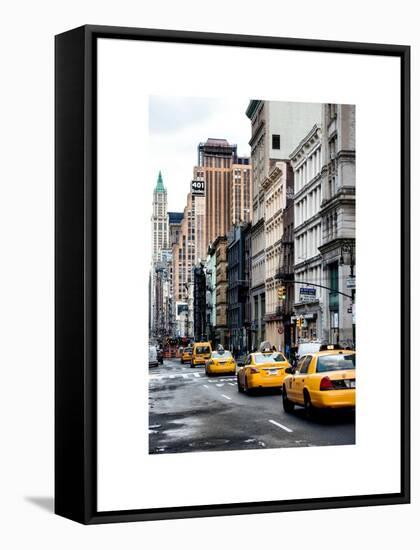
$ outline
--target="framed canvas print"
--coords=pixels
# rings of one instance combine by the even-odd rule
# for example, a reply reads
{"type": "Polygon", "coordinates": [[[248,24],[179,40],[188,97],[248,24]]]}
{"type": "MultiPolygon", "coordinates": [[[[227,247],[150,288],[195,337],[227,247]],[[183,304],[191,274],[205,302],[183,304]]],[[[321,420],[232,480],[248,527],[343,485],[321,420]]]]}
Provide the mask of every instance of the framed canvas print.
{"type": "Polygon", "coordinates": [[[410,482],[409,411],[409,89],[410,47],[116,27],[84,26],[56,36],[56,331],[55,513],[86,524],[408,503],[410,482]]]}

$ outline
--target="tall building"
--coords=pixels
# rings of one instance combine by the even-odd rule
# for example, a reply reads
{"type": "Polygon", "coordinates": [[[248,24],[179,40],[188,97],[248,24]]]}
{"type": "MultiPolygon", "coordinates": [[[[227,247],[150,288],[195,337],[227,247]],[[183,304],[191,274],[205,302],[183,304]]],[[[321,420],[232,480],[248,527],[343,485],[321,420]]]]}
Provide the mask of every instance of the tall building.
{"type": "Polygon", "coordinates": [[[323,309],[325,313],[325,321],[323,329],[325,339],[333,343],[338,342],[350,346],[355,345],[355,300],[356,296],[355,281],[356,248],[355,237],[355,193],[356,189],[355,174],[355,105],[324,104],[323,108],[322,125],[322,167],[321,176],[322,200],[320,210],[322,222],[322,243],[319,248],[322,258],[323,279],[330,290],[324,294],[323,309]]]}
{"type": "Polygon", "coordinates": [[[251,206],[252,184],[252,169],[249,157],[239,157],[236,162],[232,166],[232,180],[230,192],[230,207],[231,211],[230,216],[230,224],[231,226],[244,223],[248,223],[252,217],[251,206]]]}
{"type": "Polygon", "coordinates": [[[251,138],[249,142],[251,149],[252,177],[252,226],[251,230],[252,252],[252,276],[250,296],[252,307],[251,311],[252,319],[253,347],[257,347],[265,337],[265,311],[266,307],[265,286],[265,203],[263,183],[276,162],[282,160],[288,161],[290,153],[313,125],[321,120],[321,104],[314,104],[280,102],[257,100],[251,100],[246,111],[247,116],[251,122],[251,138]]]}
{"type": "Polygon", "coordinates": [[[205,241],[206,249],[218,236],[227,234],[230,228],[231,222],[231,211],[230,202],[231,198],[232,166],[236,163],[237,157],[237,146],[229,144],[226,139],[219,139],[209,138],[207,141],[198,145],[198,165],[194,170],[195,177],[204,178],[205,182],[205,241]]]}
{"type": "Polygon", "coordinates": [[[167,191],[164,185],[161,172],[159,170],[159,173],[153,194],[152,232],[152,247],[153,261],[155,262],[161,260],[161,251],[169,249],[169,222],[167,210],[167,191]]]}
{"type": "Polygon", "coordinates": [[[303,281],[295,284],[294,308],[296,317],[302,319],[302,325],[300,330],[296,328],[295,338],[312,339],[322,339],[323,312],[322,307],[325,291],[321,286],[311,286],[311,283],[325,286],[322,281],[323,277],[322,258],[319,251],[322,241],[322,221],[320,211],[322,199],[321,173],[322,159],[321,136],[321,125],[315,125],[290,155],[295,177],[294,210],[295,225],[294,234],[295,262],[294,267],[296,281],[303,281]]]}
{"type": "Polygon", "coordinates": [[[172,254],[173,288],[174,302],[187,302],[189,294],[189,286],[193,284],[192,275],[192,270],[194,266],[204,255],[202,251],[204,246],[199,228],[204,225],[204,196],[197,196],[190,192],[187,196],[187,203],[184,209],[183,218],[181,222],[177,240],[172,247],[172,254]]]}
{"type": "Polygon", "coordinates": [[[163,335],[164,317],[167,313],[168,302],[170,299],[170,261],[168,260],[169,246],[169,223],[167,209],[167,191],[164,185],[160,170],[158,176],[153,193],[152,212],[151,222],[152,226],[152,252],[149,291],[149,308],[150,330],[152,336],[159,337],[163,335]]]}

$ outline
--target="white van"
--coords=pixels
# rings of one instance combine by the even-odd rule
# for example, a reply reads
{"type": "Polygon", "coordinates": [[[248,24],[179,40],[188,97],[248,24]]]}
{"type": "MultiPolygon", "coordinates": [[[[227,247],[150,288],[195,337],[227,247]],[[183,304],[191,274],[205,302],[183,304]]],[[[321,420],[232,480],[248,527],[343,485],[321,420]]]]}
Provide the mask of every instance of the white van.
{"type": "Polygon", "coordinates": [[[320,351],[321,345],[322,345],[321,341],[315,340],[314,341],[302,342],[298,344],[298,347],[296,355],[297,362],[300,358],[309,353],[314,353],[320,351]]]}

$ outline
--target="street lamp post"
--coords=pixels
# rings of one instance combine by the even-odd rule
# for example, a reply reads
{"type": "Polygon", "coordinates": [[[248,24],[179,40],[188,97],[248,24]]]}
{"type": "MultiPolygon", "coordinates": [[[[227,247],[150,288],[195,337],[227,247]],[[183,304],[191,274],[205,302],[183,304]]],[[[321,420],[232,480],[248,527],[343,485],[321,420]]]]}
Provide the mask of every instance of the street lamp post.
{"type": "Polygon", "coordinates": [[[341,246],[340,263],[341,265],[348,264],[350,268],[350,276],[352,285],[351,292],[352,314],[352,330],[353,346],[355,349],[355,341],[356,335],[354,317],[355,297],[354,272],[355,260],[354,256],[355,248],[355,240],[348,239],[343,242],[341,246]],[[343,254],[347,254],[345,255],[348,256],[348,262],[346,262],[343,254]]]}

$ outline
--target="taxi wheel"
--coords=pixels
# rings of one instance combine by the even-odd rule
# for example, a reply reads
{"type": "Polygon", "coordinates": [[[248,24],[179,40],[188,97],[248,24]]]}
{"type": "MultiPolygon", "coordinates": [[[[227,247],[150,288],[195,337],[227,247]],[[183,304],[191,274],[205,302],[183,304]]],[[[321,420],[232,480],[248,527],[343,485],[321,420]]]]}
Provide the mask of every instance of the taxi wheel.
{"type": "Polygon", "coordinates": [[[314,416],[314,407],[313,407],[309,393],[305,390],[304,393],[304,408],[307,418],[310,418],[314,416]]]}
{"type": "Polygon", "coordinates": [[[240,385],[239,376],[237,376],[237,388],[239,393],[243,393],[244,391],[244,390],[241,384],[240,385]]]}
{"type": "Polygon", "coordinates": [[[181,357],[181,364],[184,364],[184,361],[181,357]]]}
{"type": "Polygon", "coordinates": [[[245,375],[245,384],[243,389],[244,393],[247,393],[245,394],[251,395],[252,390],[248,387],[247,378],[245,375]]]}
{"type": "Polygon", "coordinates": [[[291,413],[294,411],[295,405],[294,403],[287,398],[287,395],[285,387],[283,385],[282,395],[283,407],[285,412],[287,413],[291,413]]]}

